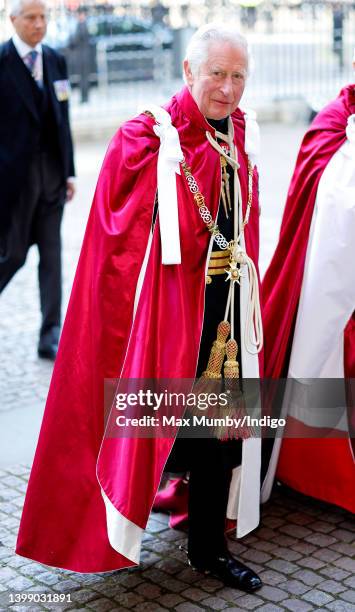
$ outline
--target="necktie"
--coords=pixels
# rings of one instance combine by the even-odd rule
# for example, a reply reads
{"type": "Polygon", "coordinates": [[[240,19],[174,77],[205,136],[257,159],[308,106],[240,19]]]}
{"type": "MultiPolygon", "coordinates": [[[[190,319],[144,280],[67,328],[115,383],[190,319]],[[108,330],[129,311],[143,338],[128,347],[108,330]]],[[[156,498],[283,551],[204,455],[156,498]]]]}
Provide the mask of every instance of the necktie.
{"type": "Polygon", "coordinates": [[[34,68],[36,60],[38,55],[38,51],[34,50],[33,50],[27,54],[23,59],[25,64],[34,78],[35,75],[34,72],[34,68]]]}

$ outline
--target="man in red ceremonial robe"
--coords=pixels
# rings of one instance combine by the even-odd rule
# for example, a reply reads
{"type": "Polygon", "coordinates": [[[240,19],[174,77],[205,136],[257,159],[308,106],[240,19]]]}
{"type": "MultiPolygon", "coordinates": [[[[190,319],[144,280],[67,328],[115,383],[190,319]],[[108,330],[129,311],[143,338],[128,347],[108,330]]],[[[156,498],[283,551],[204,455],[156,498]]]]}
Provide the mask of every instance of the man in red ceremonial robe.
{"type": "MultiPolygon", "coordinates": [[[[338,97],[320,112],[311,125],[302,142],[289,190],[277,248],[263,282],[265,349],[265,376],[271,378],[288,377],[300,381],[307,379],[301,393],[309,395],[314,384],[311,379],[355,378],[355,279],[354,256],[355,216],[355,84],[343,88],[338,97]]],[[[355,512],[355,474],[354,451],[351,442],[351,430],[354,426],[352,385],[349,379],[344,388],[344,407],[348,402],[348,414],[333,432],[326,429],[324,420],[326,397],[323,397],[323,411],[320,418],[315,417],[317,400],[314,396],[308,403],[302,425],[290,407],[292,403],[299,408],[299,402],[289,395],[284,402],[291,415],[290,425],[297,426],[297,437],[286,437],[281,444],[279,439],[275,444],[269,472],[275,472],[279,452],[277,475],[280,480],[303,493],[355,512]]],[[[263,490],[264,500],[269,496],[270,486],[263,490]]]]}
{"type": "Polygon", "coordinates": [[[105,379],[191,379],[206,370],[210,346],[216,335],[217,324],[224,318],[228,296],[232,343],[239,340],[243,377],[256,378],[260,373],[258,353],[262,345],[257,273],[259,212],[255,157],[257,136],[255,120],[238,109],[247,76],[248,60],[246,41],[230,27],[208,25],[198,31],[191,40],[184,65],[186,85],[164,108],[146,106],[146,112],[124,124],[111,141],[101,171],[89,219],[51,383],[39,441],[29,483],[17,544],[17,553],[47,564],[82,572],[101,572],[138,565],[142,537],[165,465],[176,461],[181,449],[191,477],[190,488],[188,550],[189,559],[198,569],[208,570],[232,586],[251,592],[262,585],[257,575],[230,555],[223,537],[227,503],[238,522],[237,534],[240,538],[259,524],[260,461],[260,439],[221,441],[213,438],[175,442],[173,436],[144,438],[111,436],[104,432],[103,388],[105,379]],[[206,273],[214,257],[223,261],[219,274],[212,273],[206,289],[206,273]],[[222,173],[224,201],[220,207],[222,173]],[[243,273],[239,290],[239,270],[243,273]],[[226,284],[225,266],[229,272],[226,284]]]}

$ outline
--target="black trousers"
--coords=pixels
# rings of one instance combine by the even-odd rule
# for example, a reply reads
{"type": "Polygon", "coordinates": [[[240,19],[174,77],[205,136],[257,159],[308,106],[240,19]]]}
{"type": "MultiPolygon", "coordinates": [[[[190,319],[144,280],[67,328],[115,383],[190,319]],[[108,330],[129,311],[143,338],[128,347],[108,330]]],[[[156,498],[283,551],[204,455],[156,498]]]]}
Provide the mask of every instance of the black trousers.
{"type": "MultiPolygon", "coordinates": [[[[211,436],[207,438],[184,438],[178,435],[164,470],[174,472],[189,471],[189,501],[188,550],[190,560],[194,564],[205,560],[209,556],[213,558],[225,550],[225,520],[232,472],[233,468],[241,464],[242,454],[242,440],[221,441],[211,436]]],[[[223,320],[228,292],[228,283],[225,283],[225,276],[215,276],[211,285],[206,286],[205,313],[197,371],[198,378],[206,368],[212,343],[215,339],[218,323],[223,320]]],[[[240,344],[239,325],[236,325],[237,340],[240,344]]],[[[239,308],[236,307],[236,321],[239,321],[239,308]]]]}
{"type": "Polygon", "coordinates": [[[48,331],[54,328],[60,328],[61,318],[61,241],[60,232],[65,196],[65,190],[58,160],[49,154],[40,153],[32,159],[29,171],[13,216],[9,232],[5,237],[5,242],[2,246],[2,256],[0,260],[0,294],[6,286],[25,262],[29,248],[33,244],[38,245],[39,255],[39,263],[38,272],[42,321],[40,336],[45,336],[48,331]]]}
{"type": "Polygon", "coordinates": [[[215,438],[187,438],[177,437],[165,468],[169,472],[178,472],[189,471],[189,495],[188,550],[190,561],[197,564],[207,558],[222,554],[225,549],[225,540],[224,536],[226,512],[230,485],[233,468],[241,463],[242,444],[241,440],[220,441],[215,438]]]}

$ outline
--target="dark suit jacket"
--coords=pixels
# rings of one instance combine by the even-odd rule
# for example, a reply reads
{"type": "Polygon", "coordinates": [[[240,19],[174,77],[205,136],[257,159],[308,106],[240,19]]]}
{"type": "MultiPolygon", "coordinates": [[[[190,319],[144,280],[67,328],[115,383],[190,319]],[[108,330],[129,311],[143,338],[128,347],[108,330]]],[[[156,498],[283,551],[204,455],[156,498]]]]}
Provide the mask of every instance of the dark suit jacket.
{"type": "MultiPolygon", "coordinates": [[[[33,85],[28,77],[27,69],[17,52],[12,40],[0,45],[0,229],[0,235],[5,233],[10,223],[11,217],[16,211],[16,203],[29,167],[29,163],[34,154],[38,145],[38,136],[40,128],[39,117],[32,90],[33,85]]],[[[59,142],[58,150],[63,186],[68,177],[74,175],[73,149],[68,116],[68,101],[58,101],[53,82],[67,79],[67,71],[65,59],[50,47],[43,45],[43,67],[47,76],[48,92],[54,116],[57,133],[52,136],[59,142]]]]}

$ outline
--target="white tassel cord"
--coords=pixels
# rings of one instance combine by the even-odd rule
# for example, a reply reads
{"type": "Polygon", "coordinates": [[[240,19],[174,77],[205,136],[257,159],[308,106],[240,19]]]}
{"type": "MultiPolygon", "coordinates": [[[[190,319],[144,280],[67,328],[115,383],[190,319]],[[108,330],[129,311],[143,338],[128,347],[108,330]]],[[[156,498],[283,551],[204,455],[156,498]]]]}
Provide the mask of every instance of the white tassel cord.
{"type": "MultiPolygon", "coordinates": [[[[234,149],[234,159],[231,155],[227,155],[223,149],[207,130],[206,136],[211,145],[218,153],[224,157],[234,170],[234,245],[232,254],[232,259],[241,266],[245,266],[248,272],[249,284],[248,302],[245,328],[243,337],[246,350],[251,354],[255,354],[261,351],[263,344],[263,334],[258,279],[256,269],[254,263],[240,244],[241,239],[249,219],[251,205],[248,205],[245,217],[242,223],[239,232],[239,217],[238,213],[239,207],[243,211],[242,202],[242,196],[238,170],[240,166],[238,162],[238,156],[237,149],[231,138],[227,138],[224,134],[217,133],[218,137],[228,142],[230,149],[230,153],[234,149]]],[[[225,315],[227,321],[230,310],[231,328],[231,338],[234,339],[234,286],[235,280],[231,280],[228,296],[225,315]]]]}

